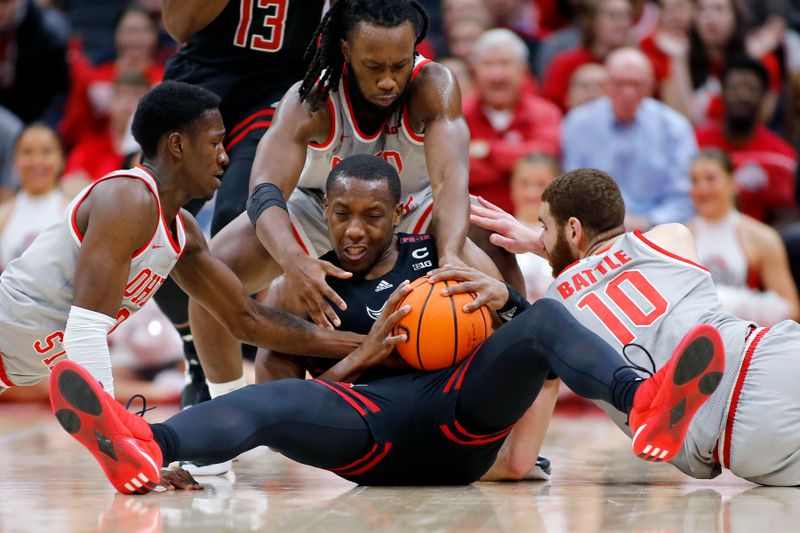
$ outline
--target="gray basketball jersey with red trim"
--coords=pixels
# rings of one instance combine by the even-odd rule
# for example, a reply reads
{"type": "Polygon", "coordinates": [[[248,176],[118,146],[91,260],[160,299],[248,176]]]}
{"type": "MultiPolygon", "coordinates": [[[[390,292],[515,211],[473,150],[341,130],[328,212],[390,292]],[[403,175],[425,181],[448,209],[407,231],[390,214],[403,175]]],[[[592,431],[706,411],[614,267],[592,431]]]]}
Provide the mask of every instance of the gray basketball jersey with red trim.
{"type": "MultiPolygon", "coordinates": [[[[671,463],[693,477],[706,478],[716,476],[720,471],[711,455],[722,426],[724,408],[741,360],[744,343],[750,323],[721,310],[710,273],[703,267],[657,247],[638,231],[624,234],[608,250],[585,258],[566,268],[555,280],[545,295],[562,303],[579,322],[600,336],[621,353],[625,345],[634,343],[642,347],[653,357],[656,368],[660,368],[668,362],[681,339],[691,328],[702,323],[711,324],[720,331],[726,350],[726,367],[720,387],[695,416],[682,451],[671,463]]],[[[618,426],[630,436],[625,416],[608,403],[597,401],[598,405],[605,410],[618,426]]],[[[633,345],[625,351],[633,362],[646,368],[651,368],[646,355],[633,345]]],[[[622,359],[620,364],[629,364],[622,359]]]]}
{"type": "Polygon", "coordinates": [[[60,221],[43,231],[21,257],[11,262],[0,278],[0,349],[3,366],[10,381],[16,385],[30,385],[48,376],[49,369],[64,353],[61,341],[73,298],[73,280],[83,236],[75,223],[75,215],[80,204],[99,181],[118,178],[139,179],[147,185],[158,203],[159,221],[151,240],[134,254],[122,302],[116,317],[118,325],[144,305],[167,277],[180,256],[186,241],[183,225],[180,215],[175,220],[175,240],[167,228],[158,198],[156,182],[145,168],[138,167],[111,173],[84,189],[69,205],[60,221]]]}
{"type": "MultiPolygon", "coordinates": [[[[414,204],[412,196],[421,191],[430,184],[425,160],[424,145],[424,133],[415,133],[408,123],[408,107],[407,103],[387,118],[383,126],[376,134],[369,136],[363,133],[356,122],[346,84],[343,77],[339,84],[338,91],[330,93],[327,102],[332,118],[332,129],[327,140],[321,144],[309,143],[307,151],[306,161],[298,182],[298,187],[324,190],[326,179],[330,171],[339,161],[356,154],[372,154],[380,156],[395,167],[398,171],[401,183],[401,196],[405,205],[410,207],[414,204]]],[[[421,56],[417,56],[411,79],[413,81],[424,66],[431,61],[421,56]]]]}

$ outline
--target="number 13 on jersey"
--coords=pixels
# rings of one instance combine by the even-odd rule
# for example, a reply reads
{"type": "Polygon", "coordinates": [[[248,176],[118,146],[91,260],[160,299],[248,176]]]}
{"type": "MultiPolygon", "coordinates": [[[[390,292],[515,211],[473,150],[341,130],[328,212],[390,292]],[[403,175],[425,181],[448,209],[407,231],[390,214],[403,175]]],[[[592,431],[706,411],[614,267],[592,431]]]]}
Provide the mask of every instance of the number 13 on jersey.
{"type": "Polygon", "coordinates": [[[597,317],[614,337],[624,346],[634,341],[636,336],[628,324],[634,327],[650,327],[668,311],[669,303],[643,273],[637,270],[630,270],[621,273],[610,281],[600,295],[600,291],[587,293],[577,303],[577,309],[586,309],[597,317]]]}
{"type": "Polygon", "coordinates": [[[287,16],[289,0],[240,0],[240,8],[239,21],[234,38],[234,45],[241,47],[248,47],[253,50],[268,52],[277,52],[282,48],[285,31],[285,24],[287,16]]]}

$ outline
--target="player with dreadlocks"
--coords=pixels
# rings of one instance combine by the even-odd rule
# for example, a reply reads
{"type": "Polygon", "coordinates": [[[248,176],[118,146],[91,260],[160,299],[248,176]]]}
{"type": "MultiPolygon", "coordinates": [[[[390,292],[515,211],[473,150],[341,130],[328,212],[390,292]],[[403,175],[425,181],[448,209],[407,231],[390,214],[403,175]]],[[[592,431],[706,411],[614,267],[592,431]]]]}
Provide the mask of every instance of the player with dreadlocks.
{"type": "MultiPolygon", "coordinates": [[[[219,233],[212,243],[212,252],[238,274],[252,294],[264,288],[282,271],[298,290],[297,297],[317,324],[331,328],[340,324],[335,309],[345,310],[346,304],[326,282],[326,276],[349,278],[352,274],[318,258],[332,248],[323,214],[323,188],[330,169],[347,156],[364,153],[381,156],[399,171],[404,211],[397,232],[435,234],[438,257],[418,257],[417,269],[435,265],[470,263],[477,268],[498,274],[490,259],[468,239],[468,154],[469,132],[462,115],[460,93],[455,77],[448,69],[419,55],[415,50],[428,29],[428,17],[419,3],[409,0],[338,0],[324,17],[307,52],[314,54],[304,80],[291,88],[282,99],[271,126],[259,144],[251,175],[251,193],[247,210],[219,233]]],[[[192,329],[203,367],[213,390],[228,391],[243,386],[241,359],[238,343],[201,305],[190,305],[192,329]]],[[[355,261],[367,251],[356,245],[344,251],[355,261]]]]}

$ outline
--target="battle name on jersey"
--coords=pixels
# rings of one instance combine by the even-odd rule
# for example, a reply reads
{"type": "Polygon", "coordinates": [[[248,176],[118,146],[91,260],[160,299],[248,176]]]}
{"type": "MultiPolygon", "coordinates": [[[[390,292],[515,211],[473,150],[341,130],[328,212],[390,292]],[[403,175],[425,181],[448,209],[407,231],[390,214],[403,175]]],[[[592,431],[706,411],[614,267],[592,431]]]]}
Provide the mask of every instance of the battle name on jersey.
{"type": "Polygon", "coordinates": [[[597,283],[607,275],[619,269],[626,264],[633,260],[624,250],[619,250],[613,253],[607,253],[594,267],[578,271],[571,275],[567,280],[560,283],[556,287],[560,296],[566,300],[582,289],[588,288],[597,283]]]}

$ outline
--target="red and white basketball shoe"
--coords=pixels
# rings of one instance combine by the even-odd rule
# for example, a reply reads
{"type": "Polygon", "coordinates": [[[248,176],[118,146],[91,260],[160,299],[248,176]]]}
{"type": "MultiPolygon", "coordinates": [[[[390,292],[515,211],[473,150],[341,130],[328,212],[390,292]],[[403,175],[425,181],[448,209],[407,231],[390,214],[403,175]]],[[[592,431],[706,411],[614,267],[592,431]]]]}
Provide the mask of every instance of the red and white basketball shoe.
{"type": "Polygon", "coordinates": [[[724,346],[718,331],[712,326],[704,324],[696,327],[684,336],[667,364],[642,383],[636,392],[629,416],[629,424],[633,433],[632,451],[643,460],[654,462],[668,462],[679,453],[691,422],[695,414],[717,388],[721,380],[725,362],[724,346]]]}
{"type": "Polygon", "coordinates": [[[52,409],[62,427],[89,450],[101,466],[112,485],[122,494],[144,494],[155,489],[159,482],[162,462],[162,454],[149,426],[142,417],[128,411],[110,396],[84,368],[72,361],[65,360],[54,366],[50,380],[50,394],[52,409]]]}

